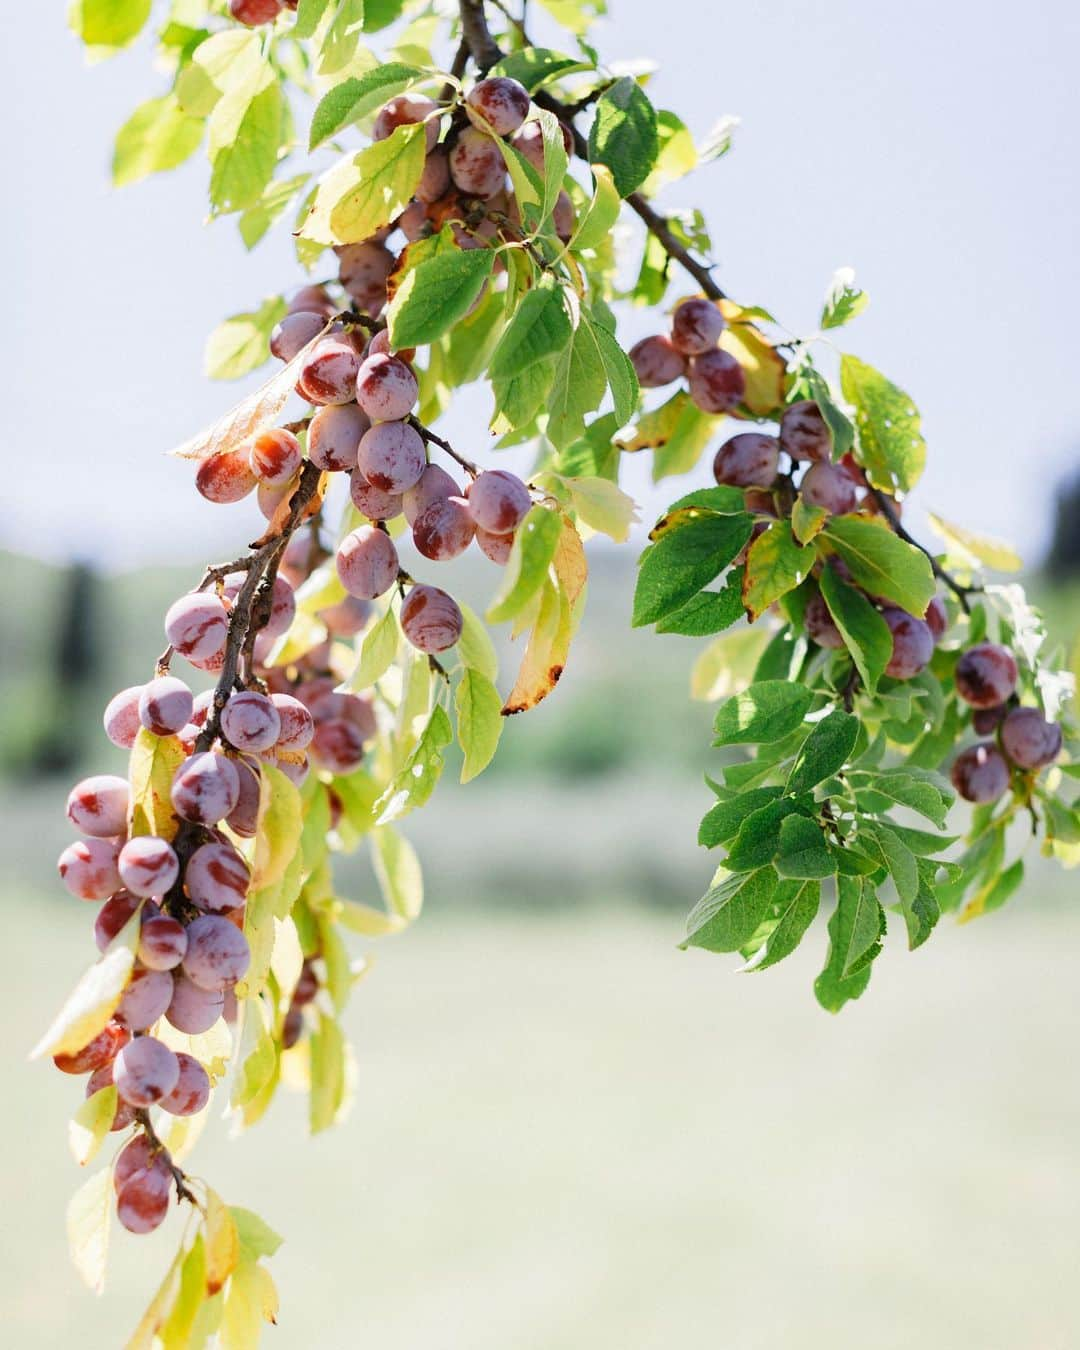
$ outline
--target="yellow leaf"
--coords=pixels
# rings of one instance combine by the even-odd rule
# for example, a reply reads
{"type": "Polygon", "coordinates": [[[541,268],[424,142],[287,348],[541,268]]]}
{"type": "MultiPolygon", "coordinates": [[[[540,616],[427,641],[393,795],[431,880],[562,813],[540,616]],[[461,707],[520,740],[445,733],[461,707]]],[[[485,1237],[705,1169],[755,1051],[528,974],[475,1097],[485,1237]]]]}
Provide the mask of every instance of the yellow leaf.
{"type": "Polygon", "coordinates": [[[129,760],[129,778],[131,786],[131,806],[129,814],[129,835],[154,835],[171,841],[178,831],[179,822],[172,808],[170,794],[173,776],[187,755],[177,736],[158,737],[143,727],[138,734],[129,760]]]}
{"type": "Polygon", "coordinates": [[[296,853],[301,837],[303,822],[302,801],[297,787],[279,770],[264,762],[262,766],[260,803],[254,865],[251,884],[251,890],[264,889],[281,881],[296,853]]]}
{"type": "Polygon", "coordinates": [[[207,1295],[206,1282],[206,1261],[205,1246],[201,1233],[197,1233],[191,1247],[182,1263],[179,1274],[179,1287],[170,1313],[160,1332],[162,1350],[187,1350],[192,1343],[192,1331],[198,1314],[207,1295]]]}
{"type": "Polygon", "coordinates": [[[380,911],[371,906],[350,900],[338,900],[341,907],[338,917],[341,924],[353,932],[365,937],[378,937],[391,935],[402,931],[408,926],[409,920],[402,915],[380,911]]]}
{"type": "Polygon", "coordinates": [[[53,1023],[31,1053],[32,1060],[47,1055],[77,1052],[88,1044],[107,1024],[118,1004],[134,963],[134,954],[128,946],[114,946],[84,974],[70,994],[53,1023]]]}
{"type": "Polygon", "coordinates": [[[744,372],[746,383],[743,405],[757,417],[765,417],[777,411],[785,403],[786,369],[784,360],[776,349],[755,326],[748,323],[730,323],[721,335],[718,345],[737,359],[744,372]]]}
{"type": "Polygon", "coordinates": [[[171,452],[176,457],[191,459],[201,459],[237,446],[256,435],[276,420],[293,391],[300,371],[310,351],[330,326],[329,320],[327,326],[318,334],[269,380],[210,426],[171,452]]]}
{"type": "Polygon", "coordinates": [[[996,571],[1009,573],[1022,571],[1023,562],[1009,544],[995,539],[982,536],[949,522],[932,512],[927,512],[928,521],[942,540],[972,566],[982,564],[996,571]]]}
{"type": "Polygon", "coordinates": [[[552,565],[560,586],[571,608],[575,607],[584,591],[588,575],[587,561],[581,539],[572,521],[563,514],[561,532],[552,561],[552,565]]]}
{"type": "Polygon", "coordinates": [[[114,1203],[112,1180],[112,1165],[89,1178],[72,1197],[67,1210],[67,1231],[71,1258],[81,1278],[93,1292],[100,1294],[104,1287],[110,1221],[114,1203]]]}
{"type": "Polygon", "coordinates": [[[117,1106],[117,1088],[111,1084],[96,1092],[82,1103],[69,1124],[69,1145],[73,1158],[79,1166],[85,1166],[97,1153],[111,1129],[117,1106]]]}
{"type": "Polygon", "coordinates": [[[237,1267],[240,1254],[239,1234],[232,1214],[216,1192],[207,1188],[203,1235],[206,1259],[206,1288],[209,1295],[218,1292],[237,1267]]]}
{"type": "Polygon", "coordinates": [[[629,535],[630,527],[639,520],[638,508],[633,498],[623,491],[612,481],[598,477],[560,477],[571,496],[574,509],[581,520],[591,528],[607,535],[617,542],[625,542],[629,535]]]}
{"type": "Polygon", "coordinates": [[[563,591],[547,581],[544,585],[540,606],[514,686],[506,700],[502,710],[504,717],[532,709],[548,695],[561,677],[570,640],[570,605],[563,591]]]}
{"type": "Polygon", "coordinates": [[[180,1283],[181,1268],[185,1255],[185,1250],[182,1245],[131,1338],[125,1344],[125,1350],[154,1350],[157,1335],[169,1316],[176,1298],[180,1283]]]}

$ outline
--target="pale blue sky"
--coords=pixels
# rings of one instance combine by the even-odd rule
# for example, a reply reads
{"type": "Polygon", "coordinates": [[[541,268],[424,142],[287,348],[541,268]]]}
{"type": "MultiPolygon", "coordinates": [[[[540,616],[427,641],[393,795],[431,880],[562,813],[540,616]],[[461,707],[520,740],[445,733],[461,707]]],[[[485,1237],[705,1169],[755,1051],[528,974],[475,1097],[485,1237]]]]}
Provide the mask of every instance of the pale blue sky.
{"type": "MultiPolygon", "coordinates": [[[[847,0],[786,0],[706,7],[694,0],[611,0],[614,15],[596,37],[609,60],[648,55],[662,65],[650,91],[703,135],[724,112],[742,117],[733,154],[671,191],[666,201],[703,206],[713,227],[721,284],[739,300],[766,305],[794,330],[812,326],[822,292],[836,265],[852,264],[873,301],[844,340],[912,393],[923,412],[931,463],[916,502],[1015,542],[1034,559],[1045,545],[1051,483],[1077,461],[1080,435],[1074,372],[1080,266],[1077,261],[1077,168],[1080,145],[1074,59],[1080,44],[1080,7],[1072,0],[1032,0],[1020,10],[1002,0],[910,0],[902,6],[847,0]]],[[[2,543],[55,558],[81,554],[115,564],[216,555],[246,536],[254,506],[212,507],[195,494],[189,467],[162,454],[229,405],[237,387],[207,384],[200,370],[203,339],[219,318],[299,280],[285,239],[245,254],[231,222],[202,227],[206,162],[117,193],[108,188],[107,167],[112,133],[136,102],[162,89],[144,46],[93,69],[63,25],[61,5],[23,6],[18,37],[0,52],[10,123],[5,149],[6,320],[2,335],[9,463],[2,543]]],[[[449,425],[462,447],[484,457],[484,403],[468,398],[452,412],[449,425]]],[[[637,463],[629,484],[650,516],[683,484],[649,488],[637,463]]]]}

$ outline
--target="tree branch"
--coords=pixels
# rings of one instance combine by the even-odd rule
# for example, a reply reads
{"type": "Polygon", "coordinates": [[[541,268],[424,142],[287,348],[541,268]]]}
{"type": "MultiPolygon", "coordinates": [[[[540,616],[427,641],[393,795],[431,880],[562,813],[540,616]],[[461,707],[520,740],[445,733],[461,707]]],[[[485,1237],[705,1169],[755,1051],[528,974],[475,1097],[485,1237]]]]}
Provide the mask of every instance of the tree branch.
{"type": "Polygon", "coordinates": [[[908,532],[901,521],[892,502],[886,494],[872,486],[868,486],[868,491],[892,529],[903,541],[923,552],[930,563],[934,576],[956,595],[965,613],[970,613],[969,596],[983,592],[982,584],[964,585],[956,580],[950,573],[939,564],[931,552],[908,532]]]}
{"type": "Polygon", "coordinates": [[[492,35],[487,23],[483,0],[459,0],[459,9],[463,35],[478,71],[483,75],[502,58],[503,53],[492,35]]]}

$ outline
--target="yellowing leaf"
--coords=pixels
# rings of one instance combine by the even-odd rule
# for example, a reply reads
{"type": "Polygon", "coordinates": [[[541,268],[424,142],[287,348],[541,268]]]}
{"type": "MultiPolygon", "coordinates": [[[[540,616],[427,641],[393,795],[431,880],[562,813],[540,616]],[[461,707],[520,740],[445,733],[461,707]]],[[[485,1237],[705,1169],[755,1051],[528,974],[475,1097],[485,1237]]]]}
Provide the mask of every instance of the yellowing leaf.
{"type": "Polygon", "coordinates": [[[791,522],[775,521],[749,545],[743,583],[743,604],[755,620],[776,600],[800,584],[809,573],[817,558],[815,550],[801,547],[794,538],[791,522]]]}
{"type": "Polygon", "coordinates": [[[31,1058],[64,1053],[73,1053],[83,1048],[106,1026],[117,1006],[134,964],[134,953],[128,946],[115,945],[85,973],[71,992],[53,1023],[31,1053],[31,1058]]]}
{"type": "Polygon", "coordinates": [[[266,888],[275,884],[283,878],[300,842],[303,823],[302,802],[298,788],[279,770],[264,762],[262,769],[258,828],[251,885],[253,890],[266,888]]]}
{"type": "Polygon", "coordinates": [[[739,361],[746,379],[746,390],[742,404],[755,416],[762,417],[772,414],[784,404],[787,368],[781,355],[756,327],[748,323],[731,323],[721,335],[719,345],[739,361]]]}
{"type": "Polygon", "coordinates": [[[79,1166],[85,1166],[97,1153],[111,1129],[117,1106],[117,1088],[110,1084],[85,1099],[69,1123],[69,1145],[73,1158],[79,1166]]]}
{"type": "Polygon", "coordinates": [[[203,1233],[206,1257],[206,1289],[209,1294],[215,1293],[223,1287],[225,1282],[237,1267],[240,1256],[240,1247],[238,1230],[231,1213],[216,1192],[207,1187],[203,1233]]]}
{"type": "Polygon", "coordinates": [[[112,1180],[112,1166],[89,1177],[70,1200],[67,1212],[67,1232],[71,1258],[81,1278],[93,1292],[100,1294],[104,1287],[110,1222],[114,1203],[112,1180]]]}
{"type": "Polygon", "coordinates": [[[500,622],[516,617],[544,582],[561,533],[561,519],[558,513],[540,505],[535,505],[518,528],[500,587],[486,615],[488,622],[500,622]]]}
{"type": "Polygon", "coordinates": [[[155,1350],[157,1335],[169,1317],[180,1286],[181,1269],[185,1254],[183,1246],[181,1247],[134,1332],[125,1346],[125,1350],[155,1350]]]}
{"type": "Polygon", "coordinates": [[[419,123],[399,126],[391,136],[339,161],[321,180],[309,213],[299,231],[303,238],[329,245],[362,241],[396,217],[409,202],[423,172],[425,156],[425,127],[419,123]]]}
{"type": "Polygon", "coordinates": [[[982,536],[950,522],[932,512],[927,512],[927,518],[933,529],[952,551],[959,553],[963,559],[973,566],[982,564],[996,571],[1009,573],[1022,571],[1023,561],[1008,543],[982,536]]]}
{"type": "Polygon", "coordinates": [[[613,482],[604,478],[586,477],[563,477],[559,479],[570,493],[574,509],[580,519],[591,528],[607,535],[617,542],[625,542],[629,535],[630,527],[639,520],[638,509],[633,499],[613,482]]]}
{"type": "Polygon", "coordinates": [[[178,831],[179,822],[172,808],[170,794],[173,776],[187,755],[177,736],[158,736],[141,727],[131,751],[129,763],[129,776],[131,787],[131,805],[129,813],[129,835],[154,835],[171,841],[178,831]]]}
{"type": "Polygon", "coordinates": [[[349,900],[339,900],[338,921],[351,931],[365,937],[378,937],[391,935],[399,932],[408,926],[409,920],[401,915],[384,912],[362,903],[349,900]]]}
{"type": "Polygon", "coordinates": [[[193,1343],[192,1332],[200,1310],[207,1296],[206,1279],[206,1252],[202,1234],[197,1232],[191,1247],[184,1258],[179,1271],[179,1285],[171,1311],[160,1332],[162,1350],[187,1350],[193,1343]]]}

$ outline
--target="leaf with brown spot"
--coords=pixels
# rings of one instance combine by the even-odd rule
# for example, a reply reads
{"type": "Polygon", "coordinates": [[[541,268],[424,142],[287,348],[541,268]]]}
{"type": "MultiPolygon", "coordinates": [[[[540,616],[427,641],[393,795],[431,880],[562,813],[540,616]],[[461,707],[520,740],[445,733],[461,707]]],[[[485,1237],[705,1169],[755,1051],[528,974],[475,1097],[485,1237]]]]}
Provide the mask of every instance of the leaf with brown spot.
{"type": "Polygon", "coordinates": [[[644,413],[630,429],[627,436],[616,439],[615,443],[621,451],[628,453],[657,448],[666,444],[674,433],[689,399],[685,391],[680,390],[657,409],[644,413]]]}

